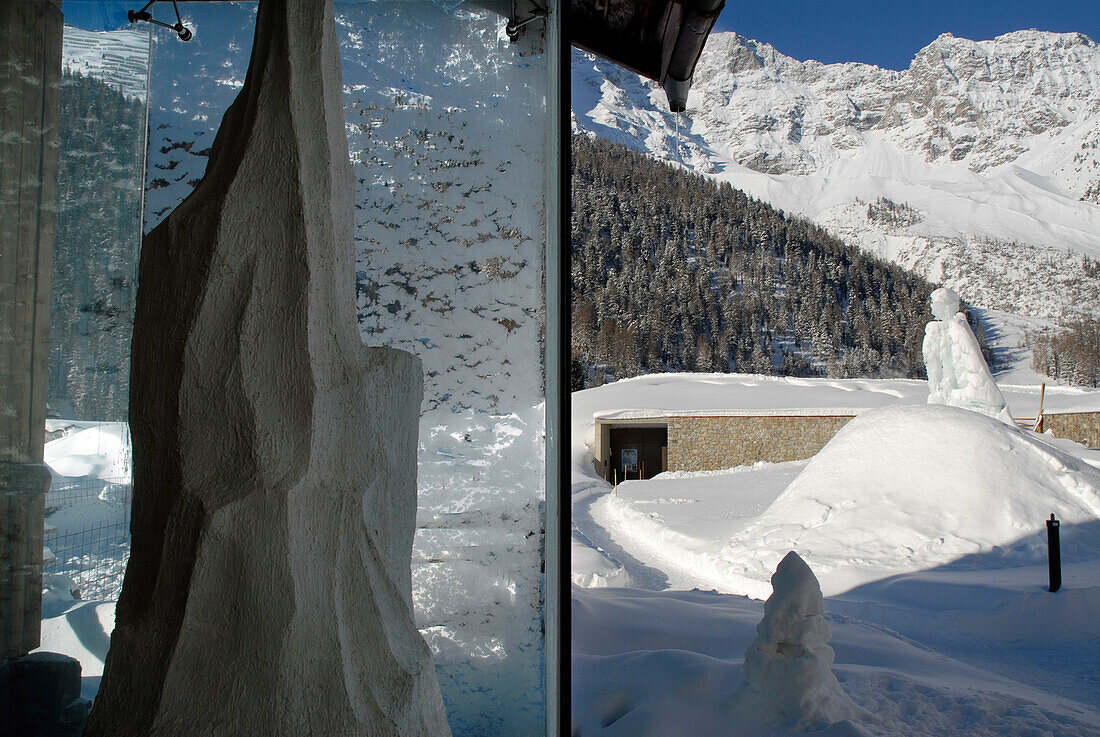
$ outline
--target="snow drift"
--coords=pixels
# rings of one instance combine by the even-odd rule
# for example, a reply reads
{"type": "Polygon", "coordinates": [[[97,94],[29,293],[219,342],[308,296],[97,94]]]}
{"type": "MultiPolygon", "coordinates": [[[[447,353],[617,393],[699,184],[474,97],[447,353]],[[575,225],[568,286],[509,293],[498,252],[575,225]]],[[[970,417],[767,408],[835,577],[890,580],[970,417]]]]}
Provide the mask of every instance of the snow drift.
{"type": "Polygon", "coordinates": [[[868,412],[852,420],[807,465],[803,471],[762,515],[734,535],[719,555],[734,573],[765,582],[776,560],[792,547],[817,570],[827,596],[887,575],[945,566],[966,566],[965,556],[985,556],[982,566],[1034,563],[1045,558],[1044,520],[1053,512],[1063,521],[1063,554],[1071,556],[1097,544],[1075,537],[1074,526],[1094,522],[1100,515],[1100,471],[1047,443],[1040,436],[1008,426],[992,418],[953,406],[895,406],[868,412]]]}
{"type": "Polygon", "coordinates": [[[89,477],[120,482],[129,482],[131,474],[131,455],[128,425],[121,422],[102,423],[61,420],[47,420],[46,430],[64,433],[44,446],[44,461],[50,468],[55,478],[55,482],[64,477],[89,477]]]}

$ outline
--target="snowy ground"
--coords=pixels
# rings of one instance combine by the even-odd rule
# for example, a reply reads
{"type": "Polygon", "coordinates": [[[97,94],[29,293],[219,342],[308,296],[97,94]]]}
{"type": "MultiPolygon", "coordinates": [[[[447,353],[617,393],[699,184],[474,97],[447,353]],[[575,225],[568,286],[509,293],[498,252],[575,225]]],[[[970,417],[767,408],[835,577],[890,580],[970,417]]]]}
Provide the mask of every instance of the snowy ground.
{"type": "Polygon", "coordinates": [[[128,554],[129,486],[131,479],[131,450],[127,424],[50,419],[46,421],[47,441],[43,457],[54,478],[46,499],[47,551],[59,559],[56,565],[47,565],[43,594],[41,650],[67,654],[82,662],[82,697],[91,699],[97,692],[111,632],[114,628],[114,610],[128,554]],[[58,547],[58,542],[74,548],[72,556],[58,547]]]}
{"type": "MultiPolygon", "coordinates": [[[[1030,433],[964,410],[926,405],[922,382],[851,382],[706,375],[664,375],[634,379],[574,394],[572,614],[573,733],[579,735],[780,735],[795,732],[795,720],[744,711],[743,661],[772,588],[768,580],[787,551],[796,549],[820,579],[835,657],[834,673],[857,708],[845,721],[810,728],[831,735],[1100,735],[1100,456],[1100,451],[1030,433]],[[709,400],[712,409],[817,407],[866,410],[812,460],[699,473],[665,473],[652,480],[624,482],[614,491],[591,471],[592,415],[644,408],[673,412],[703,409],[709,400]],[[1053,511],[1062,522],[1063,589],[1048,593],[1044,519],[1053,511]]],[[[1100,393],[1048,386],[1045,407],[1097,409],[1100,393]]],[[[1002,387],[1015,414],[1034,414],[1038,387],[1002,387]]]]}
{"type": "MultiPolygon", "coordinates": [[[[430,412],[422,416],[419,449],[417,527],[411,561],[416,624],[431,647],[454,734],[536,734],[542,721],[542,662],[541,597],[537,575],[541,557],[543,508],[535,493],[541,491],[544,460],[542,446],[543,406],[513,414],[430,412]]],[[[46,501],[46,524],[62,533],[75,532],[91,554],[62,561],[61,572],[44,578],[41,650],[66,654],[82,662],[82,697],[95,699],[114,625],[115,608],[129,552],[129,497],[119,498],[118,488],[129,490],[131,450],[126,424],[48,420],[44,459],[55,477],[46,501]],[[99,538],[123,533],[123,544],[101,545],[99,538]],[[69,494],[67,489],[78,484],[88,493],[69,494]]]]}

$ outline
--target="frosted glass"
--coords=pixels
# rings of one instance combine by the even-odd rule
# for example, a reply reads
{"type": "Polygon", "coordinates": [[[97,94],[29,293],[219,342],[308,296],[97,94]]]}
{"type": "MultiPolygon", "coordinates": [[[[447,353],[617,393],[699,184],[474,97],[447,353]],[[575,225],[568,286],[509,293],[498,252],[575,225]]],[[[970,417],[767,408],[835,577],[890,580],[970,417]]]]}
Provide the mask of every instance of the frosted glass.
{"type": "Polygon", "coordinates": [[[427,2],[349,4],[338,18],[343,46],[346,120],[357,182],[357,299],[360,325],[367,343],[394,345],[422,357],[425,379],[419,470],[419,514],[413,573],[418,623],[434,652],[455,734],[525,735],[543,733],[543,649],[541,589],[544,481],[543,354],[545,226],[544,183],[547,68],[544,57],[519,58],[504,32],[505,19],[491,12],[459,9],[447,15],[427,2]]]}
{"type": "MultiPolygon", "coordinates": [[[[546,731],[542,584],[545,506],[544,297],[547,67],[545,57],[519,57],[504,32],[506,17],[465,5],[445,9],[427,1],[337,3],[337,23],[344,63],[345,111],[350,153],[357,182],[355,235],[358,320],[364,343],[406,349],[422,359],[425,385],[419,452],[419,509],[413,555],[413,584],[417,623],[433,651],[450,720],[455,735],[538,735],[546,731]]],[[[202,176],[220,118],[244,82],[256,10],[253,3],[188,3],[180,8],[195,38],[185,45],[168,32],[155,40],[145,227],[151,229],[187,195],[202,176]]]]}

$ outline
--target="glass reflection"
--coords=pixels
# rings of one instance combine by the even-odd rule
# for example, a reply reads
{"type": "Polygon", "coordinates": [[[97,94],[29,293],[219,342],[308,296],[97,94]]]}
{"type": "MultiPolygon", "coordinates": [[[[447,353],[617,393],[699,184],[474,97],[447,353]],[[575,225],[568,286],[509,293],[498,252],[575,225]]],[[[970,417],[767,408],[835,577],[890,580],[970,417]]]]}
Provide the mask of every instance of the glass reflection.
{"type": "MultiPolygon", "coordinates": [[[[64,29],[58,181],[58,206],[54,269],[54,295],[51,313],[48,399],[52,415],[70,419],[125,421],[128,401],[129,352],[140,242],[150,35],[143,29],[88,30],[67,23],[64,29]]],[[[87,11],[91,4],[76,3],[87,11]]]]}
{"type": "MultiPolygon", "coordinates": [[[[356,180],[356,284],[359,324],[365,343],[398,347],[418,355],[423,363],[425,387],[419,454],[419,511],[413,555],[413,589],[418,626],[433,649],[451,724],[456,735],[527,735],[544,733],[542,600],[544,463],[543,261],[546,236],[544,195],[546,58],[517,56],[504,31],[504,16],[464,5],[452,9],[429,2],[337,2],[337,24],[344,61],[345,117],[356,180]]],[[[187,195],[202,176],[220,118],[243,83],[251,50],[254,3],[194,3],[183,6],[185,24],[194,30],[193,40],[182,45],[169,33],[155,39],[145,228],[150,230],[187,195]]]]}

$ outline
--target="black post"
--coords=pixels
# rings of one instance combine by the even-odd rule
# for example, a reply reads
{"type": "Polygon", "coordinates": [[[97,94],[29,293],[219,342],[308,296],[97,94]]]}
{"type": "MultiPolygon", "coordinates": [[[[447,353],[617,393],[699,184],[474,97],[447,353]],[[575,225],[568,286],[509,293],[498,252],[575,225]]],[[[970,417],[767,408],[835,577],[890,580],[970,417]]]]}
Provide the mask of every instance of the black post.
{"type": "Polygon", "coordinates": [[[1061,586],[1061,568],[1059,531],[1060,523],[1052,513],[1046,522],[1048,541],[1049,569],[1049,591],[1056,592],[1061,586]]]}

